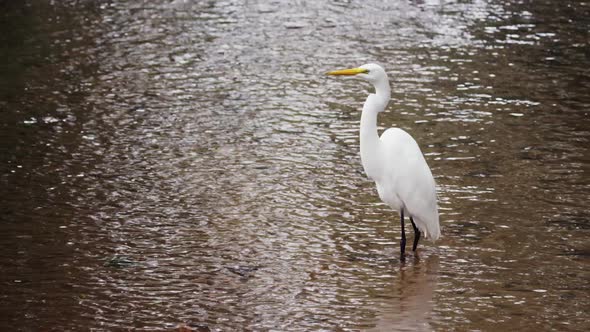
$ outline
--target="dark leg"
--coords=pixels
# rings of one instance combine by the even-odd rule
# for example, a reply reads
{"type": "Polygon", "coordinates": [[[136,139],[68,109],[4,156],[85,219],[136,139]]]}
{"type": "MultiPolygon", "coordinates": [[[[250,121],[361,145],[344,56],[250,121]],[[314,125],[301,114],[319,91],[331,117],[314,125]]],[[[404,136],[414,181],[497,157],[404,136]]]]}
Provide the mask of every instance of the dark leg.
{"type": "Polygon", "coordinates": [[[401,230],[402,232],[400,245],[401,257],[403,260],[405,253],[406,239],[404,221],[404,217],[403,208],[401,211],[401,230]]]}
{"type": "Polygon", "coordinates": [[[410,217],[411,222],[414,230],[415,235],[413,245],[413,251],[416,251],[417,246],[420,238],[421,234],[419,230],[415,224],[412,217],[410,217]]]}

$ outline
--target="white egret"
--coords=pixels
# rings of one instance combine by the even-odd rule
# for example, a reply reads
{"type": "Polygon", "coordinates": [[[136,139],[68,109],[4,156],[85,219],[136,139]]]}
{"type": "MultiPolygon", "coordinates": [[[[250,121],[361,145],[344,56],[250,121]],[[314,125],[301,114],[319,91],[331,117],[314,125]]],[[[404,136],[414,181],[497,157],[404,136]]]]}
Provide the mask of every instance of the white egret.
{"type": "Polygon", "coordinates": [[[401,258],[404,259],[406,240],[404,222],[404,213],[409,215],[415,234],[412,251],[416,250],[421,232],[425,237],[434,241],[440,237],[440,231],[435,182],[431,172],[416,141],[404,130],[397,128],[386,129],[379,138],[377,127],[377,114],[384,111],[390,99],[390,87],[387,75],[381,66],[374,64],[367,64],[357,68],[332,71],[327,75],[338,75],[357,76],[373,84],[376,93],[368,95],[363,107],[360,122],[360,151],[362,164],[367,176],[375,182],[380,199],[389,206],[400,213],[402,234],[400,244],[401,258]]]}

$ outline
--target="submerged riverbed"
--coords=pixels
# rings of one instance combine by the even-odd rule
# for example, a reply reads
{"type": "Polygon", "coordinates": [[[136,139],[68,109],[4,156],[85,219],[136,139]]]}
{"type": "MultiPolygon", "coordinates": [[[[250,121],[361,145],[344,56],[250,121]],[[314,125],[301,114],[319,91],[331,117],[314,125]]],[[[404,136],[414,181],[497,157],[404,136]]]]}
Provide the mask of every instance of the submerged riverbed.
{"type": "Polygon", "coordinates": [[[180,324],[212,331],[418,331],[589,330],[590,313],[590,176],[590,65],[589,50],[590,4],[576,1],[388,1],[272,2],[253,1],[0,1],[0,124],[1,130],[0,329],[29,331],[68,330],[175,330],[180,324]],[[400,230],[398,215],[380,202],[373,184],[363,173],[358,150],[358,129],[361,105],[370,89],[364,81],[326,78],[328,70],[357,66],[376,61],[386,68],[392,84],[392,102],[379,119],[380,128],[400,127],[412,134],[419,143],[437,180],[443,237],[437,243],[421,242],[418,255],[410,254],[403,265],[398,259],[400,230]]]}

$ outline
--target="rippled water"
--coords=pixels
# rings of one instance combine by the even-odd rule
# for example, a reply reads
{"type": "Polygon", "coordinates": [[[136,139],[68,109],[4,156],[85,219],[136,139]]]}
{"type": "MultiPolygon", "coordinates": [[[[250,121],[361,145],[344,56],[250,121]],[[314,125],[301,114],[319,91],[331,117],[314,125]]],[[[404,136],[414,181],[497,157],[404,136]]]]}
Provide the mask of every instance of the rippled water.
{"type": "Polygon", "coordinates": [[[199,330],[306,331],[550,330],[577,331],[589,329],[590,281],[589,164],[590,116],[589,3],[573,1],[516,2],[490,1],[333,1],[327,2],[201,1],[0,1],[0,123],[1,127],[0,322],[1,330],[176,330],[182,323],[199,330]],[[375,61],[383,64],[392,79],[393,101],[379,119],[381,128],[396,126],[408,131],[419,141],[438,182],[443,238],[435,244],[427,242],[404,265],[398,261],[399,217],[379,201],[373,183],[363,175],[358,152],[359,111],[369,88],[363,81],[326,78],[325,71],[375,61]]]}

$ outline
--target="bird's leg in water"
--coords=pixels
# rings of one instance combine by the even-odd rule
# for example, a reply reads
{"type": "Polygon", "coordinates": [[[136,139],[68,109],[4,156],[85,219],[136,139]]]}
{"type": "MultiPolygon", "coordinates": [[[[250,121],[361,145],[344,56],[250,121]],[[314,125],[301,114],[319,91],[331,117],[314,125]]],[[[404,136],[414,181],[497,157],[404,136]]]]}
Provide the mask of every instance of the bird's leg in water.
{"type": "Polygon", "coordinates": [[[405,228],[404,225],[404,217],[403,208],[401,211],[401,230],[402,232],[400,245],[401,257],[402,261],[404,259],[406,242],[405,228]]]}
{"type": "Polygon", "coordinates": [[[410,217],[411,222],[414,230],[415,235],[413,245],[413,251],[417,251],[416,250],[421,234],[419,230],[415,224],[412,217],[410,217]]]}

